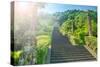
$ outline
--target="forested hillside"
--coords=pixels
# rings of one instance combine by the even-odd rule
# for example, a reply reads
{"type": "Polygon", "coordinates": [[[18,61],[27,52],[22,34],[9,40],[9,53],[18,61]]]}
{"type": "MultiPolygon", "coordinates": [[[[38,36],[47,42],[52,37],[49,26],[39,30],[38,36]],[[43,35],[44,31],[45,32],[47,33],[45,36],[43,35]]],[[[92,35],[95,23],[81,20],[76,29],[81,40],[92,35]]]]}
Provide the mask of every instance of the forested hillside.
{"type": "Polygon", "coordinates": [[[93,50],[93,47],[95,52],[97,48],[97,44],[96,46],[97,42],[97,15],[96,11],[90,10],[85,11],[81,10],[69,10],[62,12],[58,12],[54,14],[57,18],[60,25],[59,30],[63,36],[69,37],[70,40],[73,45],[83,45],[88,44],[93,50]]]}

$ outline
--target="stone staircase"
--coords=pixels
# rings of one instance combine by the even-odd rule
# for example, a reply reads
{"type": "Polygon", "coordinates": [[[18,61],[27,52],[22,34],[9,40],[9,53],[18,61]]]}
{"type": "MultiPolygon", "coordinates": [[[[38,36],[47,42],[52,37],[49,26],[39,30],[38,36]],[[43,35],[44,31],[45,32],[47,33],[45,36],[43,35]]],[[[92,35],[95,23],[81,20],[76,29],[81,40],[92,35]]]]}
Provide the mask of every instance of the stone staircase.
{"type": "Polygon", "coordinates": [[[65,37],[61,35],[58,31],[54,29],[53,33],[52,34],[52,45],[51,50],[50,63],[60,63],[67,62],[80,61],[95,60],[97,59],[93,57],[88,51],[87,49],[86,51],[86,48],[82,46],[75,46],[71,45],[71,44],[68,39],[68,38],[65,37]]]}

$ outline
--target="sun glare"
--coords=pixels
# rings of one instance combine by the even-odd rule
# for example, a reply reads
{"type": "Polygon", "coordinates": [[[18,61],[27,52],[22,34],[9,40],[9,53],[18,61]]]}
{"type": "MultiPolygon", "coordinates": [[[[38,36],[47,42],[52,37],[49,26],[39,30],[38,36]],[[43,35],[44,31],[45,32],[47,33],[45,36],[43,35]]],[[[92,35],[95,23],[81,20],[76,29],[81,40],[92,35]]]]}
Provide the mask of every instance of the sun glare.
{"type": "Polygon", "coordinates": [[[36,13],[37,9],[36,3],[32,4],[34,3],[28,2],[16,2],[15,5],[16,3],[15,8],[17,13],[22,15],[29,14],[33,14],[33,12],[36,13]]]}
{"type": "Polygon", "coordinates": [[[18,2],[17,4],[16,2],[16,7],[18,11],[24,12],[28,10],[29,8],[29,3],[25,2],[18,2]]]}

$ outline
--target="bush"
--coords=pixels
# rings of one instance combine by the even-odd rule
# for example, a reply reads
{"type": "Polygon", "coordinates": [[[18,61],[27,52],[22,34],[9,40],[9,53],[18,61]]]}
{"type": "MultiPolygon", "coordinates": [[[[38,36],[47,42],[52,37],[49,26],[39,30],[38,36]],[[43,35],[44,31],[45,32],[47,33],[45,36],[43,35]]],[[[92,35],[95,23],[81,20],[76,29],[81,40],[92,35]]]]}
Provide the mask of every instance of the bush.
{"type": "Polygon", "coordinates": [[[97,38],[93,36],[86,36],[85,38],[85,42],[87,46],[91,48],[95,53],[97,49],[97,38]]]}
{"type": "Polygon", "coordinates": [[[13,62],[16,66],[17,65],[20,57],[21,57],[22,51],[21,50],[19,51],[12,51],[11,54],[11,58],[15,61],[13,62]]]}
{"type": "Polygon", "coordinates": [[[84,39],[85,35],[84,32],[80,31],[81,30],[76,30],[74,33],[70,33],[69,36],[70,40],[73,46],[74,45],[84,45],[85,44],[85,40],[84,39]]]}
{"type": "Polygon", "coordinates": [[[41,64],[45,63],[46,58],[48,50],[48,48],[50,44],[50,36],[48,35],[39,35],[41,36],[37,36],[36,40],[37,38],[37,47],[36,45],[37,54],[36,58],[37,60],[36,64],[41,64]]]}
{"type": "Polygon", "coordinates": [[[70,43],[71,41],[72,45],[76,45],[76,43],[78,39],[77,40],[74,36],[70,36],[70,43]]]}

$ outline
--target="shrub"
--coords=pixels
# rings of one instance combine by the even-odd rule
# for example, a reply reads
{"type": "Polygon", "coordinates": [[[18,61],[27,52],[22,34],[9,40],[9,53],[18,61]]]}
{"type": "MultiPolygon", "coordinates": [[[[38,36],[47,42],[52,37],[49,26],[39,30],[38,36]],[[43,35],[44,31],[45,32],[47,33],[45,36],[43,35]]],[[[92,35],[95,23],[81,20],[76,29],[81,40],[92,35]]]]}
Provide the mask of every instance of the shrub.
{"type": "Polygon", "coordinates": [[[84,32],[83,32],[79,30],[75,31],[74,33],[70,33],[69,36],[70,40],[73,46],[74,45],[84,45],[85,43],[84,36],[85,38],[84,32]]]}
{"type": "Polygon", "coordinates": [[[97,48],[97,38],[93,36],[86,36],[85,38],[85,42],[87,46],[91,48],[92,50],[96,52],[97,48]]]}
{"type": "Polygon", "coordinates": [[[18,51],[12,51],[11,53],[11,57],[14,61],[14,64],[17,65],[20,57],[21,57],[22,51],[20,50],[18,51]]]}
{"type": "Polygon", "coordinates": [[[36,55],[37,62],[35,63],[40,64],[45,63],[46,58],[48,50],[48,48],[50,44],[50,36],[48,35],[39,35],[41,36],[37,36],[36,40],[37,38],[37,44],[36,48],[37,52],[37,57],[36,55]]]}

